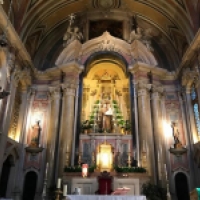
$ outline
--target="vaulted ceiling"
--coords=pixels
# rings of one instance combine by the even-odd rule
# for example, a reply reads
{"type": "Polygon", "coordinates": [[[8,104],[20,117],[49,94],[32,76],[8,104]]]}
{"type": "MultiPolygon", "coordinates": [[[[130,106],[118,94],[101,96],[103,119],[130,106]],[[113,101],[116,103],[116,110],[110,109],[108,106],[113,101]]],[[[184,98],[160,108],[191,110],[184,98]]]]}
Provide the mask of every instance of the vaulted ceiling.
{"type": "MultiPolygon", "coordinates": [[[[154,48],[154,54],[158,61],[160,66],[171,71],[175,70],[178,66],[185,51],[192,40],[200,24],[199,19],[199,14],[200,8],[198,0],[120,0],[48,0],[13,0],[12,6],[12,10],[10,18],[14,27],[25,45],[35,64],[38,69],[43,70],[53,66],[56,58],[62,49],[62,39],[68,25],[68,15],[74,13],[77,17],[76,23],[83,27],[89,15],[95,15],[96,12],[99,19],[105,20],[113,18],[111,17],[119,11],[119,16],[122,13],[128,17],[137,16],[137,25],[143,29],[151,29],[152,40],[152,44],[154,48]]],[[[10,0],[4,0],[3,7],[6,13],[8,13],[10,2],[10,0]]],[[[129,32],[132,28],[131,21],[128,25],[129,32]]]]}

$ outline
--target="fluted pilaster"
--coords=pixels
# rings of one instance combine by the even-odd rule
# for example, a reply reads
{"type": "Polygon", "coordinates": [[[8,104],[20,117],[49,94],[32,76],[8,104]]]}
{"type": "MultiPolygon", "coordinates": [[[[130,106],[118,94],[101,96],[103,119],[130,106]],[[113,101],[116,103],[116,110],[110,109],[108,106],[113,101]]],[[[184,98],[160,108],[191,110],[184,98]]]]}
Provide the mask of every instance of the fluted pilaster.
{"type": "Polygon", "coordinates": [[[60,176],[63,172],[63,170],[64,166],[68,166],[70,165],[72,149],[73,140],[74,128],[74,124],[75,104],[75,97],[77,85],[75,84],[69,84],[67,83],[62,85],[63,94],[62,109],[61,123],[60,132],[60,147],[59,145],[60,152],[59,171],[60,176]]]}
{"type": "Polygon", "coordinates": [[[49,187],[53,186],[56,182],[56,148],[59,148],[57,147],[56,147],[58,139],[59,123],[60,106],[60,102],[61,94],[60,86],[57,86],[53,87],[49,87],[49,95],[51,103],[49,104],[51,105],[50,112],[50,126],[47,138],[47,162],[49,163],[48,182],[48,187],[49,187]]]}
{"type": "Polygon", "coordinates": [[[163,87],[161,86],[157,86],[153,85],[152,88],[151,93],[151,97],[152,115],[153,127],[154,135],[155,151],[155,155],[156,167],[155,165],[156,171],[157,181],[160,181],[165,180],[165,173],[163,173],[164,167],[164,163],[166,163],[165,159],[164,141],[164,137],[162,125],[162,111],[161,106],[162,106],[161,102],[161,98],[163,93],[163,87]]]}
{"type": "Polygon", "coordinates": [[[139,156],[140,162],[147,170],[152,179],[155,180],[155,173],[154,168],[155,170],[154,155],[154,146],[152,129],[151,120],[150,98],[149,91],[152,85],[144,83],[141,80],[138,84],[138,114],[139,122],[138,120],[139,128],[139,148],[140,154],[139,156]]]}

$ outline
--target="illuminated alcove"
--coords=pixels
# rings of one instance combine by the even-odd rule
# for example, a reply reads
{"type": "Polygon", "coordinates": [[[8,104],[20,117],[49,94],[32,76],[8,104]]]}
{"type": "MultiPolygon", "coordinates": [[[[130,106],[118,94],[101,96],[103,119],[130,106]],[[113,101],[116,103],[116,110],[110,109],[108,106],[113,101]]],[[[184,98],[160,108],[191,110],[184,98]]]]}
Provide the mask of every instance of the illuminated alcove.
{"type": "Polygon", "coordinates": [[[96,161],[97,169],[101,172],[105,171],[109,172],[112,171],[113,167],[113,159],[114,161],[113,154],[113,150],[112,146],[105,141],[104,143],[100,144],[97,148],[96,161]]]}
{"type": "Polygon", "coordinates": [[[81,121],[90,123],[92,132],[106,132],[111,133],[116,132],[120,132],[120,127],[130,120],[130,104],[129,79],[125,64],[124,62],[116,57],[114,57],[110,56],[106,56],[94,59],[86,66],[86,70],[85,75],[83,79],[83,85],[82,108],[82,112],[81,121]]]}

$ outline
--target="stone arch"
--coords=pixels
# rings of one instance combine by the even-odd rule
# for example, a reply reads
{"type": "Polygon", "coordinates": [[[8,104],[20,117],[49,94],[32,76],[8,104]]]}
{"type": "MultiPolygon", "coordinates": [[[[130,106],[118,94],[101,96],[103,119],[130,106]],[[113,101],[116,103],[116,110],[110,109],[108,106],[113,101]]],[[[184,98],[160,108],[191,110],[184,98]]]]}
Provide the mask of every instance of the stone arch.
{"type": "Polygon", "coordinates": [[[108,51],[104,52],[95,52],[89,56],[87,60],[83,63],[85,67],[85,73],[86,73],[92,68],[88,68],[90,67],[97,63],[101,61],[104,62],[112,62],[113,64],[117,64],[122,70],[122,71],[126,73],[127,71],[128,64],[126,59],[120,54],[116,52],[110,51],[111,52],[108,51]]]}
{"type": "Polygon", "coordinates": [[[14,159],[13,155],[8,155],[3,164],[3,165],[0,181],[0,186],[1,190],[0,191],[0,197],[6,197],[7,189],[9,181],[11,169],[12,166],[14,166],[14,159]]]}
{"type": "Polygon", "coordinates": [[[34,200],[35,195],[37,190],[38,174],[35,170],[30,170],[28,171],[27,171],[24,178],[23,195],[22,199],[25,200],[34,200]]]}
{"type": "Polygon", "coordinates": [[[177,199],[180,200],[188,200],[190,199],[189,195],[189,191],[188,178],[186,174],[184,172],[180,171],[178,172],[174,175],[174,178],[175,188],[177,199]]]}

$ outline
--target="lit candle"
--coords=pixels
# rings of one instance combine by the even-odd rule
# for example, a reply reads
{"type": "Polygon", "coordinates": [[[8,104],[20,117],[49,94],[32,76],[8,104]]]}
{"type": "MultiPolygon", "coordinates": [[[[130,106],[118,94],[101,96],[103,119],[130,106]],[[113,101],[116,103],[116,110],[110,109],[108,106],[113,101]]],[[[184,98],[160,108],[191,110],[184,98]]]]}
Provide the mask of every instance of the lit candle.
{"type": "Polygon", "coordinates": [[[67,185],[64,185],[63,188],[63,196],[67,196],[67,185]]]}
{"type": "Polygon", "coordinates": [[[57,188],[60,188],[61,186],[61,178],[58,178],[57,183],[57,188]]]}

